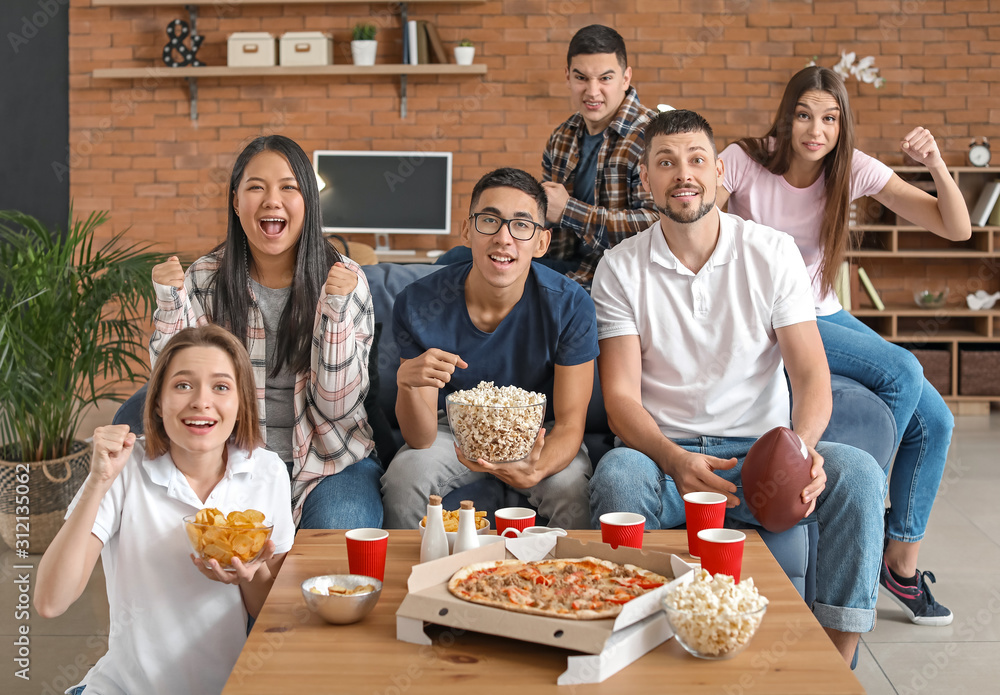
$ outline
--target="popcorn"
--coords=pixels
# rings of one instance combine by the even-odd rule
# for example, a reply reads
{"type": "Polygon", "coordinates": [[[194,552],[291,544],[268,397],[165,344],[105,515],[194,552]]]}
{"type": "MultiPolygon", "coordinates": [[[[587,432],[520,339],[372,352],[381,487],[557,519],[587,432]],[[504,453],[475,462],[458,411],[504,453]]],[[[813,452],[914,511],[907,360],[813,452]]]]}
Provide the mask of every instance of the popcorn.
{"type": "Polygon", "coordinates": [[[491,462],[508,462],[521,460],[529,456],[545,413],[545,395],[512,386],[496,387],[493,382],[483,381],[472,389],[456,391],[447,398],[447,410],[450,426],[457,442],[465,457],[472,460],[482,459],[491,462]]]}
{"type": "Polygon", "coordinates": [[[742,649],[750,640],[761,622],[768,600],[759,594],[751,577],[736,584],[731,576],[718,574],[713,577],[704,570],[697,570],[692,582],[677,588],[664,599],[671,625],[678,639],[695,651],[708,656],[722,656],[742,649]]]}

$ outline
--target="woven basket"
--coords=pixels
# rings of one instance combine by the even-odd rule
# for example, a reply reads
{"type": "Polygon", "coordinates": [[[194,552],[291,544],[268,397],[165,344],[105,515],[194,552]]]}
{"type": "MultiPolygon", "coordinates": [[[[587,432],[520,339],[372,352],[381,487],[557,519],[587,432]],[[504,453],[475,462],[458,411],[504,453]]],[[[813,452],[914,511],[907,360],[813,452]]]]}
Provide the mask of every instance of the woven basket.
{"type": "Polygon", "coordinates": [[[35,554],[44,553],[62,525],[65,513],[75,494],[89,474],[91,447],[82,441],[76,441],[69,456],[49,461],[25,463],[0,459],[0,536],[7,545],[14,549],[19,534],[25,534],[27,525],[28,552],[35,554]],[[29,511],[27,522],[23,520],[24,514],[18,514],[18,506],[24,507],[25,497],[29,511]],[[19,516],[22,520],[18,526],[19,516]]]}

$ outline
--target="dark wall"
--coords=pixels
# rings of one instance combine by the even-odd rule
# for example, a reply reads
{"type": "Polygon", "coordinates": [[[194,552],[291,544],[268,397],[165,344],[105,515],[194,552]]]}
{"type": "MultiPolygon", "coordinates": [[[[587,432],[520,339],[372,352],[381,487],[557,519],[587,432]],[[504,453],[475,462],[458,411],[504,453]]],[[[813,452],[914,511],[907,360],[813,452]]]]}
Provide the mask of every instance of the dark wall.
{"type": "Polygon", "coordinates": [[[34,216],[48,224],[65,228],[69,211],[68,123],[68,0],[0,0],[0,209],[17,209],[34,216]]]}

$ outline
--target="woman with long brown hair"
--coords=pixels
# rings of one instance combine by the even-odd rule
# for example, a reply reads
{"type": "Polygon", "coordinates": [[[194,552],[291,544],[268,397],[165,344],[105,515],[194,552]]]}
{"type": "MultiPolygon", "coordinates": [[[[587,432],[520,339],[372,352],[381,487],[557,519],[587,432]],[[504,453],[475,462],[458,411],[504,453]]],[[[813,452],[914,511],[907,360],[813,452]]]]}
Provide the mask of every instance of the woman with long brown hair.
{"type": "Polygon", "coordinates": [[[920,364],[907,349],[889,343],[842,308],[832,288],[849,243],[848,217],[851,200],[867,195],[921,227],[949,240],[967,240],[972,233],[968,210],[956,183],[949,173],[931,133],[923,127],[914,128],[902,139],[902,150],[927,168],[937,187],[937,199],[900,179],[889,167],[854,148],[853,120],[844,82],[834,71],[812,65],[798,72],[787,84],[771,128],[762,138],[744,138],[721,152],[726,172],[717,202],[721,208],[728,200],[730,212],[792,235],[812,276],[818,323],[832,373],[852,378],[875,392],[890,407],[897,425],[897,451],[889,483],[890,508],[886,523],[886,542],[880,584],[917,625],[948,625],[953,619],[951,611],[934,600],[924,580],[935,581],[933,574],[916,569],[919,547],[946,462],[954,420],[942,397],[924,377],[920,364]]]}

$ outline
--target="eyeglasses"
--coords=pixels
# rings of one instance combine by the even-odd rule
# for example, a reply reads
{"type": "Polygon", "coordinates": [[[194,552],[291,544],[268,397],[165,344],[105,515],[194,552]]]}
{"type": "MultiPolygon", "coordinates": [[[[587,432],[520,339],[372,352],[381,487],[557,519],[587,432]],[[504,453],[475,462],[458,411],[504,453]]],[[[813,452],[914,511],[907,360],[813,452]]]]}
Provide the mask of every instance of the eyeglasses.
{"type": "Polygon", "coordinates": [[[538,229],[544,229],[544,226],[528,219],[519,218],[511,219],[505,219],[491,213],[482,212],[471,215],[476,229],[479,233],[486,235],[494,235],[506,224],[511,235],[515,240],[526,241],[531,240],[538,229]]]}

